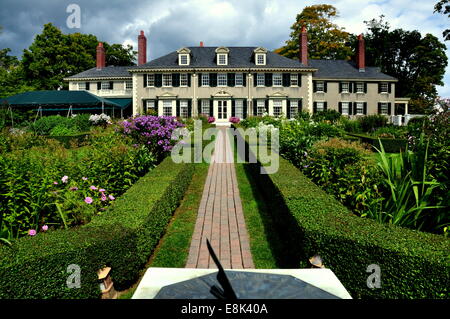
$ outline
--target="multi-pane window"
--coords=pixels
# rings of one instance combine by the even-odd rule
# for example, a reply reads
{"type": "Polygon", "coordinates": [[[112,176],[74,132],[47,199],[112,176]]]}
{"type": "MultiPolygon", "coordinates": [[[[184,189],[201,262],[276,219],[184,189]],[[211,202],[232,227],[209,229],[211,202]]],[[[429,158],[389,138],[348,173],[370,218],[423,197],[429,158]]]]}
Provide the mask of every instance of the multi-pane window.
{"type": "Polygon", "coordinates": [[[265,84],[265,74],[263,73],[257,73],[257,86],[264,86],[265,84]]]}
{"type": "Polygon", "coordinates": [[[209,86],[209,73],[203,73],[202,76],[202,86],[209,86]]]}
{"type": "Polygon", "coordinates": [[[235,76],[235,86],[243,86],[243,73],[236,73],[235,76]]]}
{"type": "Polygon", "coordinates": [[[147,86],[150,87],[154,87],[155,85],[155,75],[153,74],[147,74],[147,86]]]}
{"type": "Polygon", "coordinates": [[[154,110],[155,110],[155,101],[153,100],[147,100],[146,105],[147,112],[154,110]]]}
{"type": "Polygon", "coordinates": [[[342,93],[349,93],[349,82],[343,82],[342,85],[342,93]]]}
{"type": "Polygon", "coordinates": [[[259,65],[265,65],[265,55],[263,54],[257,54],[256,57],[256,64],[259,65]]]}
{"type": "Polygon", "coordinates": [[[388,110],[388,103],[381,103],[380,108],[380,113],[384,115],[389,115],[388,110]]]}
{"type": "Polygon", "coordinates": [[[201,113],[207,115],[210,113],[210,101],[208,100],[202,100],[201,103],[201,113]]]}
{"type": "Polygon", "coordinates": [[[86,90],[87,88],[86,82],[79,82],[78,85],[78,90],[86,90]]]}
{"type": "Polygon", "coordinates": [[[188,116],[188,101],[183,100],[181,101],[180,102],[180,116],[183,118],[187,118],[188,116]]]}
{"type": "Polygon", "coordinates": [[[184,54],[180,55],[180,65],[188,65],[188,56],[187,54],[184,54]]]}
{"type": "Polygon", "coordinates": [[[218,54],[218,65],[227,65],[227,55],[225,54],[218,54]]]}
{"type": "Polygon", "coordinates": [[[298,104],[299,106],[298,100],[291,100],[290,103],[290,117],[293,118],[297,116],[298,112],[298,104]]]}
{"type": "Polygon", "coordinates": [[[162,86],[167,87],[173,86],[172,85],[172,74],[168,73],[170,74],[163,74],[162,77],[162,86]]]}
{"type": "Polygon", "coordinates": [[[380,92],[383,93],[388,93],[388,83],[383,82],[383,83],[380,84],[380,92]]]}
{"type": "Polygon", "coordinates": [[[184,73],[180,74],[180,86],[183,87],[187,87],[188,85],[188,74],[184,73]]]}
{"type": "Polygon", "coordinates": [[[324,82],[322,81],[317,81],[316,84],[316,91],[319,92],[324,92],[324,82]]]}
{"type": "Polygon", "coordinates": [[[290,86],[298,86],[298,74],[291,74],[290,77],[290,86]]]}
{"type": "Polygon", "coordinates": [[[342,102],[342,115],[349,115],[349,102],[342,102]]]}
{"type": "Polygon", "coordinates": [[[363,115],[364,113],[364,103],[362,102],[357,102],[356,105],[356,115],[363,115]]]}
{"type": "Polygon", "coordinates": [[[110,83],[108,82],[102,82],[101,85],[101,90],[109,90],[113,88],[110,88],[110,83]]]}
{"type": "Polygon", "coordinates": [[[172,101],[170,100],[164,100],[163,103],[163,116],[172,116],[172,101]]]}
{"type": "Polygon", "coordinates": [[[132,90],[133,84],[132,85],[132,80],[128,80],[126,81],[125,82],[125,90],[132,90]]]}
{"type": "Polygon", "coordinates": [[[276,117],[278,117],[282,115],[282,100],[274,100],[273,103],[273,115],[276,117]]]}
{"type": "Polygon", "coordinates": [[[223,73],[219,73],[217,76],[217,84],[219,87],[223,87],[227,86],[227,74],[223,73]]]}
{"type": "Polygon", "coordinates": [[[282,84],[282,74],[278,73],[274,73],[273,76],[273,86],[282,86],[283,82],[282,84]]]}
{"type": "Polygon", "coordinates": [[[356,85],[356,93],[364,93],[364,83],[362,82],[357,82],[356,85]]]}
{"type": "Polygon", "coordinates": [[[235,103],[235,117],[242,118],[243,118],[243,100],[236,100],[235,103]]]}
{"type": "Polygon", "coordinates": [[[316,105],[316,112],[323,112],[324,110],[324,102],[317,102],[316,105]]]}
{"type": "Polygon", "coordinates": [[[265,108],[265,101],[263,100],[258,100],[257,103],[257,114],[255,115],[260,116],[261,116],[265,113],[266,109],[265,108]]]}

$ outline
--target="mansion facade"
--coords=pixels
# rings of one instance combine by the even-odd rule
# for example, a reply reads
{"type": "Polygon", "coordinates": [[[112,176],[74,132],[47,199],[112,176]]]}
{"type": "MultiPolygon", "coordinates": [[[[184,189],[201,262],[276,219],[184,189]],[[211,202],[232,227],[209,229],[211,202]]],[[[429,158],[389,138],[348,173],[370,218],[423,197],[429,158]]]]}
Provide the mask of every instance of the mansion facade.
{"type": "Polygon", "coordinates": [[[365,67],[364,39],[359,35],[356,62],[340,60],[318,60],[308,59],[307,32],[303,29],[300,36],[300,51],[298,60],[289,59],[260,47],[204,47],[202,41],[198,47],[185,47],[147,63],[146,58],[146,39],[142,31],[138,38],[138,65],[126,67],[120,66],[105,66],[105,52],[101,42],[97,48],[97,67],[91,69],[65,79],[69,84],[69,90],[85,90],[102,97],[131,99],[132,115],[145,114],[150,111],[167,116],[190,117],[206,114],[215,118],[217,122],[228,122],[230,117],[245,118],[249,116],[258,116],[267,113],[272,116],[285,116],[290,119],[302,110],[312,113],[333,109],[345,115],[354,116],[375,114],[394,115],[394,107],[396,103],[403,103],[407,114],[407,99],[395,98],[395,87],[397,79],[383,73],[377,67],[365,67]]]}

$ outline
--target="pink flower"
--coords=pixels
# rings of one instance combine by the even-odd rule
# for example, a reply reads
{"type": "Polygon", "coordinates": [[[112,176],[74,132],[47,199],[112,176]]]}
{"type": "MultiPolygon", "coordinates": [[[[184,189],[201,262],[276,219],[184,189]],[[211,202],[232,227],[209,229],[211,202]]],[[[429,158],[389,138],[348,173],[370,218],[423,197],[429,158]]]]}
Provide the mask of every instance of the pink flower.
{"type": "Polygon", "coordinates": [[[73,186],[75,187],[70,187],[69,189],[70,191],[74,191],[78,190],[78,187],[77,187],[73,186]]]}
{"type": "Polygon", "coordinates": [[[47,225],[43,225],[42,228],[43,231],[47,231],[48,230],[48,226],[47,225]]]}
{"type": "Polygon", "coordinates": [[[30,229],[28,233],[28,235],[33,236],[37,235],[36,234],[36,230],[32,229],[30,229]]]}
{"type": "Polygon", "coordinates": [[[62,180],[63,183],[67,183],[69,177],[67,176],[63,176],[61,180],[62,180]]]}
{"type": "Polygon", "coordinates": [[[54,185],[58,185],[58,182],[54,181],[53,183],[54,185]]]}
{"type": "Polygon", "coordinates": [[[110,195],[108,196],[111,201],[115,200],[115,197],[112,195],[110,195]]]}
{"type": "Polygon", "coordinates": [[[106,195],[103,193],[102,192],[101,201],[106,201],[107,199],[106,195]]]}
{"type": "Polygon", "coordinates": [[[98,188],[94,186],[90,186],[90,189],[93,190],[97,190],[98,188]]]}
{"type": "Polygon", "coordinates": [[[84,201],[88,204],[91,204],[93,201],[94,200],[90,197],[86,197],[84,201]]]}
{"type": "Polygon", "coordinates": [[[84,177],[82,177],[82,180],[86,181],[88,178],[84,177]]]}
{"type": "Polygon", "coordinates": [[[102,193],[107,191],[104,189],[99,189],[99,192],[103,192],[102,193]]]}

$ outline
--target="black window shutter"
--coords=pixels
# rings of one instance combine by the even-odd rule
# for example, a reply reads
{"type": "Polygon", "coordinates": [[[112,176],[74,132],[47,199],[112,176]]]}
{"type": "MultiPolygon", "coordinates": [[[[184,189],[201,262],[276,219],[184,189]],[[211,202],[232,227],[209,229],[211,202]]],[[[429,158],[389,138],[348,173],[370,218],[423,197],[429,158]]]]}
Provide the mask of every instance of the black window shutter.
{"type": "Polygon", "coordinates": [[[317,102],[314,102],[313,105],[313,113],[317,113],[317,102]]]}
{"type": "Polygon", "coordinates": [[[349,82],[349,93],[353,93],[354,89],[354,82],[349,82]]]}
{"type": "Polygon", "coordinates": [[[324,111],[327,111],[327,102],[324,102],[324,111]]]}
{"type": "Polygon", "coordinates": [[[357,112],[357,103],[355,102],[353,102],[353,114],[355,114],[356,116],[357,112]]]}
{"type": "Polygon", "coordinates": [[[213,99],[210,99],[210,106],[209,113],[211,114],[208,114],[212,117],[214,112],[213,111],[213,99]]]}
{"type": "Polygon", "coordinates": [[[287,110],[286,114],[287,113],[286,115],[289,120],[291,117],[291,110],[290,105],[291,103],[289,102],[291,102],[288,98],[287,103],[287,110]]]}
{"type": "Polygon", "coordinates": [[[338,105],[338,109],[339,113],[343,114],[342,113],[342,102],[339,102],[338,105]]]}
{"type": "Polygon", "coordinates": [[[317,84],[316,86],[317,82],[315,81],[313,81],[313,92],[317,92],[317,84]]]}
{"type": "Polygon", "coordinates": [[[268,113],[269,111],[269,99],[266,99],[265,102],[265,112],[268,113]]]}
{"type": "Polygon", "coordinates": [[[290,87],[290,73],[283,73],[282,78],[283,76],[282,80],[283,78],[283,87],[290,87]]]}
{"type": "Polygon", "coordinates": [[[247,111],[248,104],[247,100],[244,100],[243,103],[243,118],[246,118],[247,116],[247,115],[248,109],[247,111]]]}
{"type": "Polygon", "coordinates": [[[202,100],[201,102],[200,98],[197,102],[198,106],[197,104],[198,110],[198,115],[202,114],[201,105],[202,100]]]}
{"type": "Polygon", "coordinates": [[[155,87],[162,87],[162,74],[156,74],[154,75],[155,83],[155,87]]]}
{"type": "Polygon", "coordinates": [[[381,103],[378,103],[378,114],[381,114],[381,103]]]}
{"type": "Polygon", "coordinates": [[[298,106],[299,107],[298,112],[301,112],[303,109],[303,103],[301,98],[298,102],[299,103],[298,106]]]}
{"type": "Polygon", "coordinates": [[[201,87],[202,85],[202,73],[199,73],[198,76],[198,86],[201,87]]]}
{"type": "Polygon", "coordinates": [[[235,102],[234,98],[231,102],[231,116],[234,117],[235,115],[235,102]]]}
{"type": "Polygon", "coordinates": [[[143,106],[142,111],[143,109],[143,114],[146,114],[147,109],[146,108],[146,104],[147,100],[143,99],[142,102],[143,102],[143,106]]]}
{"type": "Polygon", "coordinates": [[[254,73],[253,76],[253,86],[256,87],[257,85],[257,73],[254,73]]]}
{"type": "Polygon", "coordinates": [[[89,91],[90,89],[90,82],[86,82],[86,90],[89,91]]]}
{"type": "Polygon", "coordinates": [[[217,85],[217,73],[211,73],[209,74],[210,80],[210,87],[216,87],[217,85]]]}
{"type": "Polygon", "coordinates": [[[343,89],[343,83],[341,82],[339,82],[339,93],[342,93],[343,89]]]}
{"type": "Polygon", "coordinates": [[[109,83],[109,89],[112,90],[113,90],[113,83],[111,80],[109,83]]]}
{"type": "Polygon", "coordinates": [[[302,85],[302,75],[300,72],[298,75],[298,86],[301,87],[302,85]]]}
{"type": "Polygon", "coordinates": [[[147,74],[144,74],[143,77],[143,86],[144,88],[147,87],[147,74]]]}
{"type": "Polygon", "coordinates": [[[324,81],[324,91],[326,94],[327,90],[327,83],[328,82],[324,81]]]}
{"type": "Polygon", "coordinates": [[[180,117],[180,100],[176,100],[176,117],[180,117]]]}
{"type": "Polygon", "coordinates": [[[252,102],[253,104],[253,115],[256,116],[257,116],[257,100],[254,99],[252,102]]]}
{"type": "Polygon", "coordinates": [[[97,82],[97,90],[101,90],[101,82],[97,82]]]}
{"type": "Polygon", "coordinates": [[[388,114],[391,115],[391,107],[392,103],[388,103],[388,114]]]}
{"type": "Polygon", "coordinates": [[[392,89],[392,87],[391,89],[392,83],[388,83],[388,93],[391,93],[392,89]]]}
{"type": "Polygon", "coordinates": [[[228,73],[227,76],[227,83],[228,87],[234,87],[235,85],[235,73],[228,73]]]}
{"type": "Polygon", "coordinates": [[[381,83],[378,83],[378,93],[381,93],[381,83]]]}
{"type": "Polygon", "coordinates": [[[192,117],[192,100],[188,100],[188,117],[192,117]]]}
{"type": "Polygon", "coordinates": [[[180,85],[180,74],[178,73],[173,73],[172,76],[172,86],[175,87],[179,87],[180,85]]]}
{"type": "Polygon", "coordinates": [[[265,86],[267,87],[271,87],[272,85],[272,73],[265,73],[265,86]]]}
{"type": "Polygon", "coordinates": [[[363,107],[363,112],[366,116],[367,114],[367,102],[364,102],[363,107]]]}
{"type": "Polygon", "coordinates": [[[367,93],[367,82],[364,82],[364,93],[367,93]]]}
{"type": "Polygon", "coordinates": [[[247,85],[247,74],[245,73],[243,73],[243,86],[246,87],[247,85]]]}
{"type": "Polygon", "coordinates": [[[191,87],[191,75],[189,72],[187,75],[188,87],[191,87]]]}

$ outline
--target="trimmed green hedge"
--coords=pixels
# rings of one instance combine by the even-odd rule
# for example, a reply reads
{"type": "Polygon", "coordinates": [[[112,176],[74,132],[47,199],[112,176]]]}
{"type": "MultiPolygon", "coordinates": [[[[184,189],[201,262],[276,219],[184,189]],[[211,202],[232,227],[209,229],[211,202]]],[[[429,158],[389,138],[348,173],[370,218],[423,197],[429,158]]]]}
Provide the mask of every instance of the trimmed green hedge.
{"type": "Polygon", "coordinates": [[[246,165],[248,170],[259,182],[261,189],[270,201],[271,210],[277,231],[284,239],[285,253],[290,261],[289,267],[298,268],[310,267],[308,259],[317,253],[322,257],[327,268],[331,269],[354,298],[449,298],[450,276],[450,239],[441,236],[408,229],[388,224],[381,224],[373,220],[362,218],[353,214],[339,202],[317,186],[286,160],[280,157],[279,169],[277,173],[269,175],[260,174],[260,163],[246,165]],[[367,287],[367,278],[372,273],[365,272],[370,264],[377,264],[381,269],[381,288],[371,289],[367,287]]]}
{"type": "Polygon", "coordinates": [[[385,150],[385,152],[390,153],[398,153],[401,151],[405,151],[407,144],[407,140],[405,139],[382,138],[372,137],[367,135],[361,134],[347,133],[348,136],[356,137],[360,139],[362,143],[365,143],[373,146],[379,149],[380,149],[379,141],[380,142],[381,141],[385,150]]]}
{"type": "Polygon", "coordinates": [[[143,177],[101,215],[96,217],[88,224],[76,229],[60,230],[39,234],[33,237],[25,237],[13,242],[12,247],[0,246],[0,299],[5,298],[98,298],[100,294],[96,271],[105,266],[112,267],[112,276],[115,288],[119,290],[125,289],[137,280],[139,274],[164,232],[173,212],[178,205],[192,178],[193,164],[174,164],[169,156],[156,168],[143,177]],[[68,276],[67,267],[72,264],[81,266],[81,287],[69,289],[66,283],[68,276]]]}
{"type": "Polygon", "coordinates": [[[90,133],[83,133],[85,134],[81,134],[66,136],[44,136],[49,139],[53,139],[58,141],[62,144],[63,144],[65,148],[69,148],[71,145],[71,143],[75,143],[76,145],[80,145],[83,141],[87,140],[90,135],[90,133]]]}

